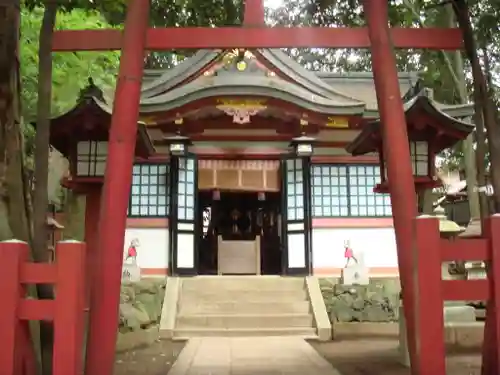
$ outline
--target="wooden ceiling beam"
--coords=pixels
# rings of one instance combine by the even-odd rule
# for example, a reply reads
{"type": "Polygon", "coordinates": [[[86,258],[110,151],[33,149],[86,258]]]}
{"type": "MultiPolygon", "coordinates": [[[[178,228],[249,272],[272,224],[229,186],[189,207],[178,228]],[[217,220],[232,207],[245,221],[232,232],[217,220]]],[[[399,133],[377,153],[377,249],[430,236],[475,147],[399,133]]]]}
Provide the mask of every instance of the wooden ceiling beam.
{"type": "Polygon", "coordinates": [[[247,124],[242,124],[234,123],[232,117],[225,115],[215,117],[201,118],[197,120],[187,119],[183,119],[182,124],[175,124],[174,122],[162,123],[152,125],[148,125],[148,128],[159,128],[165,133],[171,133],[179,130],[186,134],[190,134],[203,133],[204,130],[209,129],[229,129],[234,130],[238,129],[243,130],[274,129],[278,132],[293,133],[298,132],[300,127],[299,120],[295,119],[285,120],[268,117],[256,116],[251,117],[251,122],[247,124]]]}

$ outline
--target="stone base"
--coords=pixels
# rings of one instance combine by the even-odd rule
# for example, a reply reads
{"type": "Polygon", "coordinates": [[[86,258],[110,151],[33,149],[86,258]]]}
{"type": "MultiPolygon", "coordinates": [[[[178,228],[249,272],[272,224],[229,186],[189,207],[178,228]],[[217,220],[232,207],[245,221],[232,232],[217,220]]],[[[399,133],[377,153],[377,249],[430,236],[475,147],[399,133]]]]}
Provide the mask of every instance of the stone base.
{"type": "Polygon", "coordinates": [[[449,323],[458,322],[476,322],[476,317],[475,308],[471,306],[466,306],[463,305],[459,306],[444,306],[444,322],[446,323],[451,322],[449,323]]]}
{"type": "MultiPolygon", "coordinates": [[[[475,309],[471,306],[463,306],[445,306],[443,310],[444,316],[444,324],[447,325],[461,323],[476,323],[475,309]]],[[[399,357],[400,363],[407,367],[410,367],[410,360],[407,343],[406,327],[403,309],[401,305],[399,308],[399,357]]],[[[444,337],[445,343],[447,340],[444,337]]]]}
{"type": "Polygon", "coordinates": [[[123,263],[122,274],[122,283],[125,282],[139,282],[141,279],[141,271],[137,264],[129,264],[125,263],[124,265],[123,263]]]}
{"type": "Polygon", "coordinates": [[[341,284],[348,285],[369,285],[369,272],[368,268],[361,265],[352,265],[354,266],[349,266],[341,270],[341,284]]]}

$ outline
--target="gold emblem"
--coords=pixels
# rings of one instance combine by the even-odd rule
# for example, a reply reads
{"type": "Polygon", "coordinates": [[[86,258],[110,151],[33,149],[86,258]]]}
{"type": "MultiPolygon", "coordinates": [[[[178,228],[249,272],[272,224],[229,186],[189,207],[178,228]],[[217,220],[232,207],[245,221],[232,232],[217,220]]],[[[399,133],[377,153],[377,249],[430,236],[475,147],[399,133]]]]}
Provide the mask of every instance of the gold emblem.
{"type": "Polygon", "coordinates": [[[348,118],[345,117],[329,116],[326,125],[327,127],[338,128],[349,128],[349,122],[348,118]]]}

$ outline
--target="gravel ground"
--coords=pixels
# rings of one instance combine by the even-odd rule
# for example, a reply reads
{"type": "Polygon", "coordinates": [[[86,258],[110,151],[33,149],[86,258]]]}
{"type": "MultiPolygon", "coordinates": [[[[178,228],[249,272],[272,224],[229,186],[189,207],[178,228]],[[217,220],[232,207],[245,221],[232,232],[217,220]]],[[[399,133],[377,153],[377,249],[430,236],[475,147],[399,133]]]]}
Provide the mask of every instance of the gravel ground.
{"type": "MultiPolygon", "coordinates": [[[[410,375],[409,369],[403,366],[398,363],[398,341],[395,339],[358,339],[356,340],[346,340],[323,343],[310,343],[314,348],[336,368],[344,375],[410,375]]],[[[450,375],[480,375],[481,358],[479,352],[450,352],[447,358],[447,373],[450,375]]]]}
{"type": "Polygon", "coordinates": [[[175,361],[185,343],[181,342],[173,342],[167,340],[157,341],[151,345],[146,347],[116,354],[114,375],[166,375],[168,371],[175,361]]]}

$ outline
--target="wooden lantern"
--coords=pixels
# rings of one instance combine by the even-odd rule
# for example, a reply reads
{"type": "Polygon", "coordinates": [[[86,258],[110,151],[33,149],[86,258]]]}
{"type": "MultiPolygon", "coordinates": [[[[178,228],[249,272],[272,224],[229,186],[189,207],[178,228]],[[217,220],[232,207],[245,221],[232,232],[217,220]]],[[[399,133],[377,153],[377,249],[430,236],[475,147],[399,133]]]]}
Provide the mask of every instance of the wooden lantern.
{"type": "MultiPolygon", "coordinates": [[[[417,192],[422,190],[439,186],[441,182],[437,177],[435,171],[435,158],[443,150],[452,146],[457,142],[466,138],[474,129],[473,125],[454,118],[440,110],[436,104],[429,96],[428,91],[424,90],[404,103],[408,137],[415,188],[417,192]]],[[[384,155],[384,147],[391,147],[391,145],[383,145],[382,136],[382,125],[379,119],[365,125],[360,133],[345,149],[354,156],[372,153],[378,153],[381,172],[381,182],[374,187],[375,192],[385,193],[389,192],[389,185],[386,162],[384,155]]]]}

